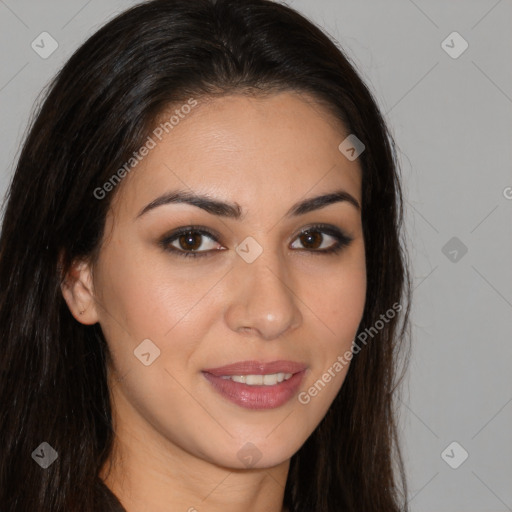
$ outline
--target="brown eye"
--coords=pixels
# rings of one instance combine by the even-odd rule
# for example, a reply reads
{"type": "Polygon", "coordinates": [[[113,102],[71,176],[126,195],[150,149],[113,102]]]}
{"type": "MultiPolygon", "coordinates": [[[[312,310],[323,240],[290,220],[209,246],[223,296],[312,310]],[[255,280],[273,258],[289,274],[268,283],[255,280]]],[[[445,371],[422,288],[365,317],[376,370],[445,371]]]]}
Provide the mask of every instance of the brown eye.
{"type": "Polygon", "coordinates": [[[317,231],[305,231],[299,237],[302,244],[305,248],[310,249],[318,249],[323,241],[323,237],[321,233],[317,231]]]}
{"type": "Polygon", "coordinates": [[[177,230],[164,238],[160,241],[160,245],[166,250],[175,254],[182,256],[207,256],[218,250],[223,250],[222,245],[218,243],[216,236],[203,228],[196,228],[188,227],[177,230]]]}
{"type": "Polygon", "coordinates": [[[335,226],[325,225],[320,224],[307,228],[300,233],[292,244],[291,248],[322,254],[336,253],[343,248],[349,245],[353,240],[353,238],[345,234],[335,226]]]}
{"type": "Polygon", "coordinates": [[[197,250],[201,246],[202,240],[202,235],[196,232],[189,232],[189,233],[181,235],[178,239],[179,244],[181,249],[186,251],[189,250],[197,250]]]}

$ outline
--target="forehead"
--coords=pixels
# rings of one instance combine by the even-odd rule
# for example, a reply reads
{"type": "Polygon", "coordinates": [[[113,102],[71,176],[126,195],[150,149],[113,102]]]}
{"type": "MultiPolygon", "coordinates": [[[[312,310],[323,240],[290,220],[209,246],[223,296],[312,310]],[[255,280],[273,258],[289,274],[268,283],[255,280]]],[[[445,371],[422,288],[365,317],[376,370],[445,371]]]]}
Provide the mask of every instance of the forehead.
{"type": "MultiPolygon", "coordinates": [[[[132,213],[165,191],[179,189],[214,195],[222,199],[235,199],[240,204],[255,207],[255,203],[278,206],[293,201],[311,191],[320,192],[343,187],[360,202],[361,172],[357,161],[350,161],[339,152],[338,146],[348,134],[343,125],[324,107],[309,96],[288,92],[282,92],[271,96],[253,97],[242,95],[232,95],[201,101],[188,113],[179,117],[179,121],[166,130],[160,140],[152,135],[155,145],[123,182],[117,201],[123,203],[123,209],[132,213]]],[[[180,107],[175,106],[159,118],[160,127],[180,107]]]]}

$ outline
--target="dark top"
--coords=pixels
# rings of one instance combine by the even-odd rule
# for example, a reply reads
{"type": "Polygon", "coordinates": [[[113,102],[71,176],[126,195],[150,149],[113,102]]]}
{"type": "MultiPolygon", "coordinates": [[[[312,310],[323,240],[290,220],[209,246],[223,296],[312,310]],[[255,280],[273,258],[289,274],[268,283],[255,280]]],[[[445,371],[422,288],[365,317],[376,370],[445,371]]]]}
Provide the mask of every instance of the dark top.
{"type": "Polygon", "coordinates": [[[97,478],[96,483],[96,498],[98,501],[96,508],[96,510],[101,510],[107,512],[127,512],[118,499],[110,489],[106,486],[101,478],[97,478]]]}

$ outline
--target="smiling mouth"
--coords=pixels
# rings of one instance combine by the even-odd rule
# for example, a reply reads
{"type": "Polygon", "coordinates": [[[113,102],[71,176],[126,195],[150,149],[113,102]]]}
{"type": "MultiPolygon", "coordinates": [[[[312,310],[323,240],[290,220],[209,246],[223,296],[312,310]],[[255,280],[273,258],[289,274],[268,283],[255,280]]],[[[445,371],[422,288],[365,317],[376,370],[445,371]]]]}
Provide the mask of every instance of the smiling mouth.
{"type": "Polygon", "coordinates": [[[227,400],[241,407],[249,409],[272,409],[286,404],[298,391],[307,368],[306,364],[289,361],[276,361],[268,363],[263,363],[256,361],[243,361],[232,364],[202,371],[204,376],[212,386],[214,390],[227,400]]]}

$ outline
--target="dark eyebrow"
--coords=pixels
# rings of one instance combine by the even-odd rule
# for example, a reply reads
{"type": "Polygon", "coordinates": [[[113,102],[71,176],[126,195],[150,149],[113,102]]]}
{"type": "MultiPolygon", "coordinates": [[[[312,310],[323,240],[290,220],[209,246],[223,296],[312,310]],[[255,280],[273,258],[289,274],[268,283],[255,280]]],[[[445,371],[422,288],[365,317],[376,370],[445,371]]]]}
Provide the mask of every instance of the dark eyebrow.
{"type": "MultiPolygon", "coordinates": [[[[201,208],[211,214],[240,221],[242,217],[242,208],[236,203],[228,203],[213,199],[207,196],[184,191],[173,191],[160,196],[144,207],[136,218],[139,218],[149,211],[154,209],[160,206],[175,203],[184,203],[201,208]]],[[[292,206],[284,216],[288,217],[302,215],[315,210],[320,209],[336,202],[347,202],[353,205],[357,210],[361,209],[358,201],[350,194],[344,190],[340,190],[335,192],[303,200],[292,206]]]]}

